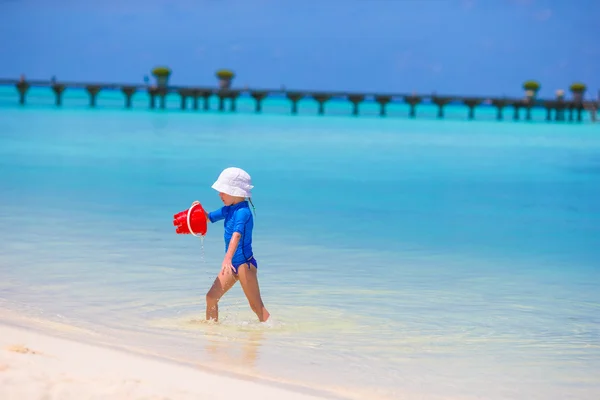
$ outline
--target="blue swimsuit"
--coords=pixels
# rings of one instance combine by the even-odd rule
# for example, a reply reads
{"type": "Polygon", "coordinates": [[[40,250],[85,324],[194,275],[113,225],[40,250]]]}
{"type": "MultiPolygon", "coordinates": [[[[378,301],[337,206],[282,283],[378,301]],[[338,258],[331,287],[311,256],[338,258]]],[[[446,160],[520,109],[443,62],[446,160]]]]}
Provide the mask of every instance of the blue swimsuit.
{"type": "Polygon", "coordinates": [[[225,252],[227,252],[231,238],[235,232],[241,233],[241,237],[237,249],[231,261],[237,275],[239,266],[246,263],[251,264],[258,268],[257,263],[253,256],[252,245],[253,215],[249,208],[247,200],[242,202],[229,206],[225,206],[208,214],[209,220],[213,223],[218,221],[224,219],[224,230],[225,252]]]}

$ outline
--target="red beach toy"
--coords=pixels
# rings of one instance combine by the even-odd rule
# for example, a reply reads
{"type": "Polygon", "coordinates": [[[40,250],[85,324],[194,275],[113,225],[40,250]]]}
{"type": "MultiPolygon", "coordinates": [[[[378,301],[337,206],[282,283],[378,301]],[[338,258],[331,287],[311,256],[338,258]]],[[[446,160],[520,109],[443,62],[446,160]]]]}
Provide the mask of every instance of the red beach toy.
{"type": "Polygon", "coordinates": [[[176,234],[191,234],[194,236],[204,236],[207,231],[207,226],[206,215],[204,210],[200,203],[195,203],[188,209],[180,212],[174,215],[173,224],[176,228],[176,234]]]}

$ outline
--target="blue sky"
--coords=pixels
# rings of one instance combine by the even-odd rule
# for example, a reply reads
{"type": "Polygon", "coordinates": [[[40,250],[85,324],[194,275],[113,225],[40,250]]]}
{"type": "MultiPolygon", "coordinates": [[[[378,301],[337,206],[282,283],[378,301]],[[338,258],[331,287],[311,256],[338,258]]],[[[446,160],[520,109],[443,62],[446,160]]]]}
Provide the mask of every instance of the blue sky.
{"type": "Polygon", "coordinates": [[[17,77],[24,72],[27,77],[44,79],[54,75],[63,80],[140,82],[153,66],[166,63],[173,69],[172,84],[216,85],[214,73],[217,68],[231,68],[238,73],[233,86],[302,89],[403,92],[481,95],[522,95],[521,82],[532,77],[542,83],[541,97],[553,96],[555,89],[566,88],[575,80],[588,84],[588,96],[596,96],[600,87],[600,0],[405,0],[145,0],[0,0],[0,77],[17,77]]]}

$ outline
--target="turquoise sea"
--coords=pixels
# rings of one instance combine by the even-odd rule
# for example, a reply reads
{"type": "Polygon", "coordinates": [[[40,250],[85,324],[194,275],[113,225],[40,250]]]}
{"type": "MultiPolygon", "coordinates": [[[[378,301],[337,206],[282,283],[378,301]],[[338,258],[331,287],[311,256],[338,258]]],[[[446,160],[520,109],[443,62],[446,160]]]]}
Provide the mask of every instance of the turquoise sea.
{"type": "Polygon", "coordinates": [[[466,121],[466,107],[448,107],[446,120],[437,120],[435,107],[422,106],[416,119],[408,119],[405,105],[391,107],[387,118],[376,117],[377,105],[364,105],[358,118],[349,116],[350,104],[328,103],[326,116],[316,116],[316,105],[306,100],[297,116],[289,116],[289,104],[283,100],[266,101],[262,115],[255,115],[252,100],[241,100],[237,113],[180,111],[178,97],[170,97],[168,111],[149,111],[146,98],[139,94],[132,110],[124,110],[120,94],[101,94],[97,109],[89,110],[84,92],[66,91],[63,108],[57,109],[47,88],[34,91],[26,107],[18,107],[15,89],[0,88],[0,309],[20,317],[2,322],[31,325],[56,335],[121,348],[225,373],[317,390],[350,399],[591,399],[600,399],[600,128],[593,123],[544,123],[545,112],[536,112],[533,122],[495,121],[495,109],[477,108],[475,121],[466,121]],[[204,297],[220,267],[224,249],[222,224],[212,224],[205,239],[175,234],[171,217],[198,199],[208,211],[221,206],[217,192],[209,188],[223,168],[241,166],[253,176],[256,211],[254,242],[263,299],[273,318],[267,324],[258,324],[237,284],[220,302],[221,324],[203,325],[204,297]]]}

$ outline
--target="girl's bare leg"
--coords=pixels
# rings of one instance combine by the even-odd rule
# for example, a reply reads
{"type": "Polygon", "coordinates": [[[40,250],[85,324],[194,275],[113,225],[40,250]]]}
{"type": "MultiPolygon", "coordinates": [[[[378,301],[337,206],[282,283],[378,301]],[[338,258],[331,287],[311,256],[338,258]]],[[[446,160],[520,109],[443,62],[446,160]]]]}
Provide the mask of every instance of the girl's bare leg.
{"type": "Polygon", "coordinates": [[[257,275],[257,268],[250,264],[244,264],[239,266],[238,271],[238,278],[242,286],[242,288],[251,308],[256,314],[258,317],[259,321],[263,322],[267,321],[270,315],[263,303],[261,298],[257,275]]]}
{"type": "Polygon", "coordinates": [[[206,320],[211,320],[218,321],[218,303],[220,299],[236,282],[237,278],[229,268],[225,273],[220,273],[216,278],[212,286],[206,295],[206,320]]]}

